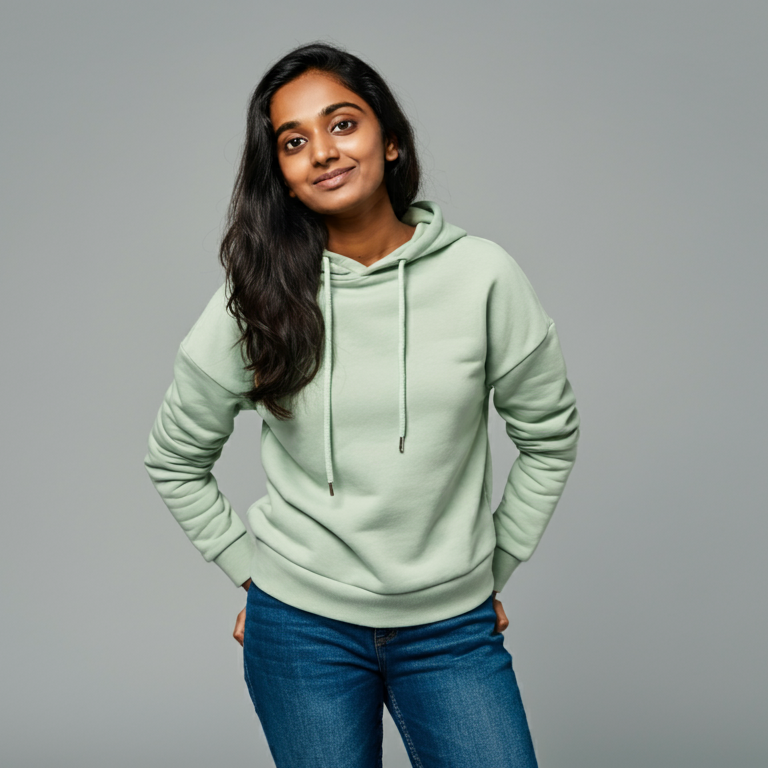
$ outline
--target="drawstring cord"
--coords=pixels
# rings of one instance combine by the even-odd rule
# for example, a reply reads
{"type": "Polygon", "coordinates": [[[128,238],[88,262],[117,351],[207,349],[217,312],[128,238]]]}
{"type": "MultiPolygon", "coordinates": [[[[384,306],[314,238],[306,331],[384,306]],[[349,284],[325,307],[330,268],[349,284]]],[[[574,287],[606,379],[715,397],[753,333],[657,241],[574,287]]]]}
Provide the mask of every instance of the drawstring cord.
{"type": "Polygon", "coordinates": [[[325,327],[324,371],[324,388],[325,392],[324,409],[324,432],[326,473],[331,496],[334,496],[333,483],[332,452],[331,437],[331,389],[332,341],[332,316],[330,259],[327,255],[323,257],[325,311],[324,315],[325,327]]]}
{"type": "Polygon", "coordinates": [[[399,352],[400,364],[399,387],[400,421],[400,430],[399,449],[401,453],[404,452],[404,443],[406,431],[406,397],[405,386],[406,382],[405,361],[405,289],[404,270],[406,259],[400,259],[398,265],[399,299],[399,352]]]}
{"type": "MultiPolygon", "coordinates": [[[[323,255],[325,341],[324,354],[324,442],[326,473],[331,497],[334,495],[333,480],[331,426],[332,341],[332,325],[331,278],[330,257],[323,255]]],[[[399,259],[398,264],[399,313],[399,450],[403,454],[406,431],[406,348],[405,344],[406,324],[405,285],[405,269],[406,259],[399,259]]]]}

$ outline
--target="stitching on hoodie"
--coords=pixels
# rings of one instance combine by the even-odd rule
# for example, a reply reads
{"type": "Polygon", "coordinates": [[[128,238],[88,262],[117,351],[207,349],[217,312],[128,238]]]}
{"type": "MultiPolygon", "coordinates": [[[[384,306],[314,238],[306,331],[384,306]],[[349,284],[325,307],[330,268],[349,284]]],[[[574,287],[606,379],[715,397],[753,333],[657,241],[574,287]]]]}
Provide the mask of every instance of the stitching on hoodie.
{"type": "Polygon", "coordinates": [[[515,370],[540,348],[548,338],[552,329],[555,325],[554,321],[550,318],[544,337],[537,343],[535,347],[509,369],[499,376],[492,382],[486,384],[486,387],[490,389],[494,387],[496,382],[509,374],[515,370]]]}
{"type": "Polygon", "coordinates": [[[400,724],[403,733],[405,737],[408,749],[414,762],[414,768],[423,768],[423,765],[415,749],[415,747],[409,733],[400,709],[396,701],[392,688],[388,685],[387,687],[393,706],[397,718],[400,724]]]}
{"type": "Polygon", "coordinates": [[[187,350],[182,342],[179,347],[184,356],[193,366],[196,369],[204,375],[209,380],[218,387],[237,399],[243,399],[241,394],[233,392],[224,386],[214,378],[195,361],[187,350]]]}

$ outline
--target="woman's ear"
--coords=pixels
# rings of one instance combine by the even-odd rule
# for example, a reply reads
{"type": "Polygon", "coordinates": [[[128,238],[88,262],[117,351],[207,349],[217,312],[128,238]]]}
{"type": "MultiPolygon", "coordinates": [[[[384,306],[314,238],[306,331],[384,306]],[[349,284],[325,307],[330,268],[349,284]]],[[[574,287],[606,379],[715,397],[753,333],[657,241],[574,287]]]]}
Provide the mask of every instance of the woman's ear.
{"type": "Polygon", "coordinates": [[[399,152],[396,137],[392,136],[385,142],[385,160],[390,161],[396,160],[399,156],[399,152]]]}

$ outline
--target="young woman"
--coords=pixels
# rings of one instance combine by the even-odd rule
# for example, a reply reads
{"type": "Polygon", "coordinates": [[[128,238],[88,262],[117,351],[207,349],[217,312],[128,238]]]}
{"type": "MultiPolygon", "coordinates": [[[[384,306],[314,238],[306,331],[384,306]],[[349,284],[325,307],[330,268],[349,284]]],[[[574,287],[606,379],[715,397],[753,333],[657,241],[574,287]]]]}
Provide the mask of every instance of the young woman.
{"type": "Polygon", "coordinates": [[[383,705],[395,720],[413,765],[425,768],[529,768],[537,762],[511,659],[501,633],[509,622],[496,595],[537,546],[575,462],[580,422],[553,320],[547,315],[516,260],[500,246],[447,222],[436,202],[416,199],[421,179],[412,128],[382,77],[359,58],[323,42],[292,50],[266,72],[250,100],[245,144],[220,255],[227,276],[179,347],[173,377],[151,432],[145,467],[167,506],[197,549],[247,592],[246,606],[237,619],[234,636],[243,645],[245,681],[277,767],[348,768],[381,766],[383,705]],[[211,470],[243,409],[255,409],[263,420],[261,450],[268,492],[247,510],[252,536],[219,488],[211,470]],[[511,468],[501,503],[493,510],[487,419],[490,397],[520,453],[511,468]]]}

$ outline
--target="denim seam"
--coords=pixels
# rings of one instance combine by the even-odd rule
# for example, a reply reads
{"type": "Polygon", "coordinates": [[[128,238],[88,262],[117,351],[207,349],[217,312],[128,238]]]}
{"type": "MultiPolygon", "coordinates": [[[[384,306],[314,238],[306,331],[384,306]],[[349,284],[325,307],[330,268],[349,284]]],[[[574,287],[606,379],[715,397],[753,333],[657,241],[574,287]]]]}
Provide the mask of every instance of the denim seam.
{"type": "Polygon", "coordinates": [[[251,698],[255,705],[255,698],[253,694],[253,690],[248,671],[248,666],[245,654],[243,657],[245,678],[246,682],[251,698]]]}
{"type": "Polygon", "coordinates": [[[377,658],[379,669],[382,674],[386,676],[386,666],[385,662],[380,655],[379,652],[380,647],[383,647],[377,642],[376,635],[376,631],[374,628],[374,648],[377,658]]]}
{"type": "Polygon", "coordinates": [[[379,703],[378,718],[379,751],[377,763],[377,768],[383,768],[383,698],[379,703]]]}
{"type": "Polygon", "coordinates": [[[388,684],[387,688],[392,701],[394,710],[402,729],[408,747],[412,757],[415,762],[414,764],[415,768],[423,768],[423,765],[416,751],[407,728],[403,717],[394,695],[392,688],[388,684]]]}

